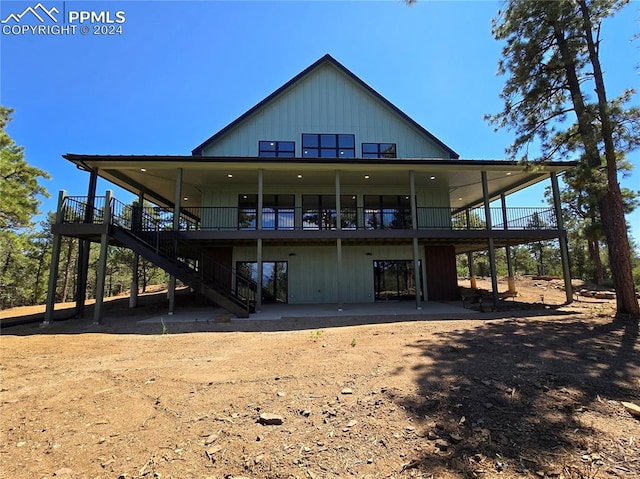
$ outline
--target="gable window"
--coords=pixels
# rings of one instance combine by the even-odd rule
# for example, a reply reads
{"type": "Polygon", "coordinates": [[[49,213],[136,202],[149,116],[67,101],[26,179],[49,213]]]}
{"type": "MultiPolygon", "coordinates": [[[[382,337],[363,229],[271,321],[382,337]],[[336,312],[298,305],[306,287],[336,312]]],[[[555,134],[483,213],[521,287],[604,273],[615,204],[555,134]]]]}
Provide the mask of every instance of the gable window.
{"type": "Polygon", "coordinates": [[[259,141],[259,157],[295,157],[295,142],[291,141],[259,141]]]}
{"type": "Polygon", "coordinates": [[[309,158],[355,158],[355,138],[353,134],[302,134],[302,156],[309,158]]]}
{"type": "Polygon", "coordinates": [[[362,158],[396,158],[396,143],[362,143],[362,158]]]}

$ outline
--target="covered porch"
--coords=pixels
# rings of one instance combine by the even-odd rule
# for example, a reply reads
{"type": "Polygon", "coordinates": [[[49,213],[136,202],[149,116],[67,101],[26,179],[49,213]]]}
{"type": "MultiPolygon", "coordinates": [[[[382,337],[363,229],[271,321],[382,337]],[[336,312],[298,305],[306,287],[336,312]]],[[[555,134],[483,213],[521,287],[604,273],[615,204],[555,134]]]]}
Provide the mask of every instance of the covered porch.
{"type": "MultiPolygon", "coordinates": [[[[88,195],[81,197],[61,195],[54,234],[81,237],[88,250],[91,241],[116,244],[110,229],[114,225],[145,236],[146,243],[165,244],[182,244],[199,245],[246,244],[255,249],[255,258],[260,270],[265,246],[269,244],[329,244],[334,248],[338,286],[345,266],[343,247],[348,243],[395,242],[410,245],[414,264],[422,261],[424,245],[450,245],[459,254],[482,250],[490,252],[492,275],[495,279],[495,248],[505,247],[509,264],[509,246],[547,239],[557,239],[560,243],[567,288],[567,301],[572,300],[565,235],[562,225],[556,175],[572,165],[566,163],[550,164],[545,171],[530,172],[511,162],[498,161],[397,159],[363,164],[362,160],[338,164],[307,160],[268,162],[248,158],[126,157],[65,155],[69,159],[90,172],[88,195]],[[550,179],[554,196],[554,207],[527,208],[507,206],[507,195],[545,179],[550,179]],[[95,186],[98,175],[136,195],[136,202],[119,201],[110,195],[96,196],[95,186]],[[287,196],[287,204],[282,205],[271,203],[277,195],[287,196]],[[243,196],[255,198],[255,205],[242,205],[243,196]],[[323,203],[321,209],[307,197],[318,197],[323,203]],[[388,204],[389,198],[395,198],[398,203],[388,204]]],[[[427,286],[415,267],[415,309],[422,308],[427,286]]],[[[262,307],[261,288],[257,287],[255,300],[257,311],[262,307]]],[[[494,282],[493,301],[497,307],[497,286],[494,282]]],[[[94,320],[99,323],[101,313],[95,313],[94,320]]],[[[343,301],[338,301],[338,309],[343,309],[343,301]]]]}

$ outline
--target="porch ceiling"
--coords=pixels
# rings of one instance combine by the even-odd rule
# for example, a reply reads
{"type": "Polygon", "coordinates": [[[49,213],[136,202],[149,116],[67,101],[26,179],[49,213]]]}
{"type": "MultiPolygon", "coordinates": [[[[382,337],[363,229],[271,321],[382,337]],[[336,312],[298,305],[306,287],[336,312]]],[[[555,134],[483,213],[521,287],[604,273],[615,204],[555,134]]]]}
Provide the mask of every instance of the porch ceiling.
{"type": "Polygon", "coordinates": [[[65,155],[66,158],[84,168],[98,168],[100,176],[137,195],[142,190],[150,200],[163,205],[172,205],[175,198],[177,168],[183,168],[183,181],[182,196],[189,199],[183,202],[183,206],[199,207],[204,189],[229,188],[235,185],[247,192],[257,191],[258,169],[263,169],[265,191],[272,191],[279,186],[297,186],[305,190],[315,187],[333,187],[335,183],[335,171],[340,170],[341,190],[348,195],[350,189],[371,189],[375,191],[377,187],[397,186],[409,193],[409,171],[414,170],[416,187],[446,188],[449,192],[451,207],[467,207],[482,204],[481,171],[486,171],[491,200],[498,198],[501,193],[509,194],[548,178],[549,171],[561,172],[574,165],[570,162],[548,164],[545,171],[526,171],[517,163],[499,160],[432,160],[398,159],[379,162],[368,160],[357,160],[347,163],[331,163],[301,159],[283,162],[256,162],[255,158],[197,159],[190,157],[163,157],[162,161],[154,157],[117,157],[107,156],[65,155]]]}

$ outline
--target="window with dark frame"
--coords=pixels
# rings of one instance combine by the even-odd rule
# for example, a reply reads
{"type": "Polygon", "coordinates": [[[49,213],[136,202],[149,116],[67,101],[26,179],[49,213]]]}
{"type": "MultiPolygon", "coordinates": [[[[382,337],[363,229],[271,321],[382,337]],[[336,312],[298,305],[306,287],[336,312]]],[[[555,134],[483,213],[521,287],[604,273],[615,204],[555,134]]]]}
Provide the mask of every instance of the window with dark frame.
{"type": "MultiPolygon", "coordinates": [[[[288,261],[262,261],[264,282],[262,286],[263,290],[263,303],[288,303],[288,261]]],[[[250,282],[258,283],[258,263],[254,261],[238,261],[236,264],[236,291],[242,292],[244,297],[252,297],[255,292],[251,290],[250,282]]]]}
{"type": "Polygon", "coordinates": [[[259,157],[295,157],[295,141],[259,141],[259,157]]]}
{"type": "Polygon", "coordinates": [[[364,195],[364,217],[366,229],[410,229],[412,224],[411,213],[411,204],[410,197],[406,195],[364,195]]]}
{"type": "Polygon", "coordinates": [[[362,158],[396,158],[396,143],[362,143],[362,158]]]}
{"type": "Polygon", "coordinates": [[[302,156],[308,158],[355,158],[355,136],[352,134],[302,134],[302,156]]]}
{"type": "MultiPolygon", "coordinates": [[[[314,229],[327,230],[336,228],[337,217],[336,212],[336,199],[335,195],[302,195],[302,202],[303,229],[309,230],[314,229]]],[[[357,217],[357,201],[355,195],[341,195],[340,199],[341,207],[341,229],[356,229],[357,217]]]]}
{"type": "MultiPolygon", "coordinates": [[[[262,220],[262,226],[263,230],[294,230],[295,195],[289,194],[282,195],[270,194],[265,194],[263,197],[262,220]]],[[[258,199],[258,195],[254,194],[240,194],[238,197],[238,228],[242,230],[255,230],[257,226],[258,199]]]]}

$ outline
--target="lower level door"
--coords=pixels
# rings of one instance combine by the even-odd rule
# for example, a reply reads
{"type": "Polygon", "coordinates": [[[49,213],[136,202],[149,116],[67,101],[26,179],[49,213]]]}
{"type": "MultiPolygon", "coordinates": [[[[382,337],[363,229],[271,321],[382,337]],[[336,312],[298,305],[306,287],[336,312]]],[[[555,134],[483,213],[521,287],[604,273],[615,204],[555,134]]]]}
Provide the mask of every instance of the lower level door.
{"type": "MultiPolygon", "coordinates": [[[[373,260],[373,266],[374,280],[375,300],[378,301],[408,299],[415,299],[416,290],[415,286],[414,263],[412,260],[373,260]]],[[[418,262],[419,267],[420,281],[422,284],[422,273],[421,262],[418,262]]]]}
{"type": "MultiPolygon", "coordinates": [[[[274,261],[270,262],[266,261],[262,263],[263,272],[262,283],[262,303],[288,303],[288,262],[284,261],[274,261]]],[[[257,262],[237,262],[236,269],[239,274],[252,280],[257,283],[258,281],[258,273],[257,262]]]]}

